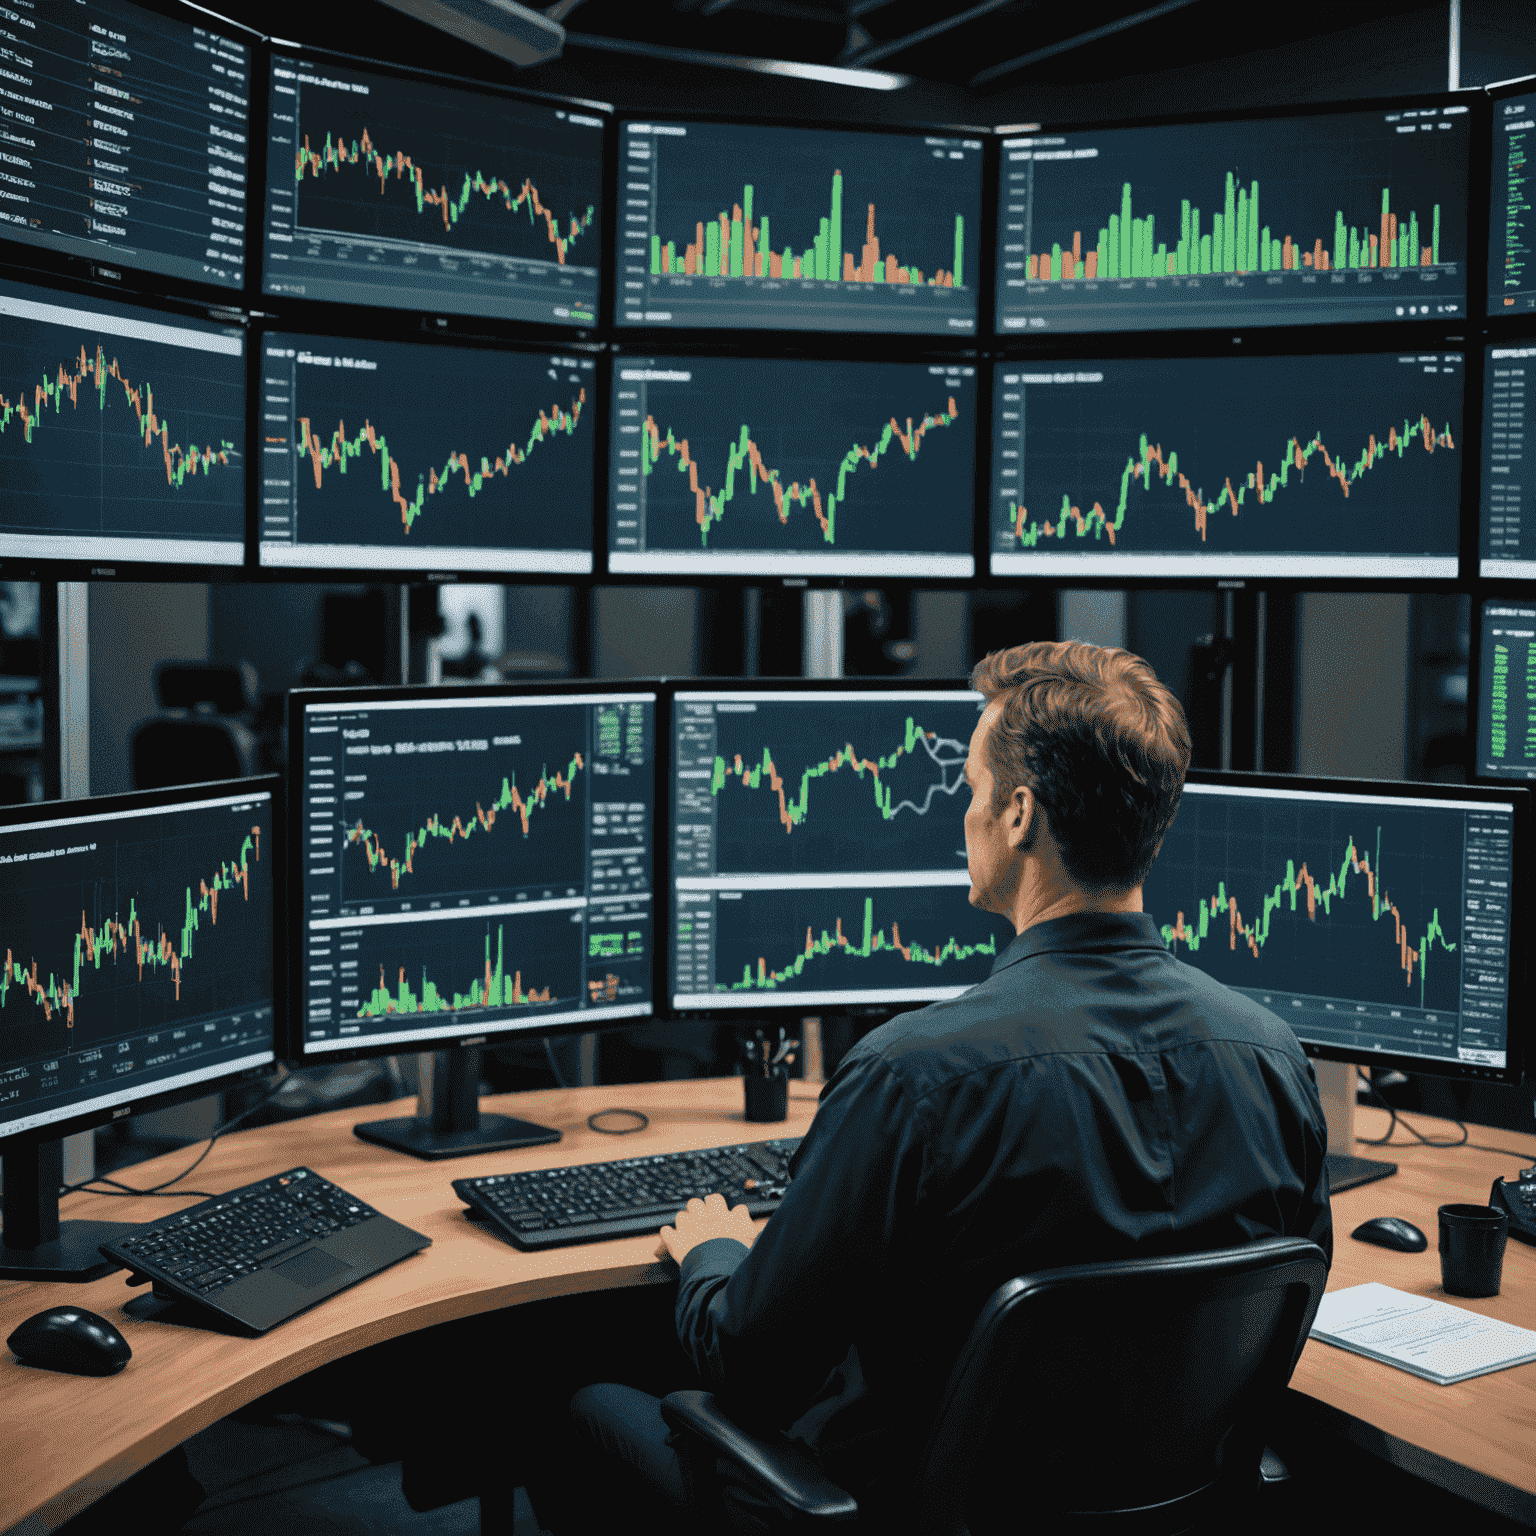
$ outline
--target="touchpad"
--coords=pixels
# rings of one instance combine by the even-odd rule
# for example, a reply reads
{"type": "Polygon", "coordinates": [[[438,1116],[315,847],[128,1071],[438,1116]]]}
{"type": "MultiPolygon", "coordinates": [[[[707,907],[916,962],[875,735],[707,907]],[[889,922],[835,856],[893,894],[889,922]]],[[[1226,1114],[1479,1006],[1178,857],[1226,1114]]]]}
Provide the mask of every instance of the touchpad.
{"type": "Polygon", "coordinates": [[[275,1272],[307,1288],[313,1288],[329,1281],[352,1267],[322,1251],[311,1249],[273,1267],[275,1272]]]}

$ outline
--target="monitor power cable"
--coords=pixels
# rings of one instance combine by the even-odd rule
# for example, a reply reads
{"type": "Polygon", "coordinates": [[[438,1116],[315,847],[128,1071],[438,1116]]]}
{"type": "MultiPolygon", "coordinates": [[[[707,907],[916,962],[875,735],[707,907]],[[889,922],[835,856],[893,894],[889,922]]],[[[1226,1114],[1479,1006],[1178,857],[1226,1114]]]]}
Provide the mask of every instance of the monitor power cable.
{"type": "MultiPolygon", "coordinates": [[[[592,1131],[610,1135],[628,1135],[648,1128],[649,1118],[642,1111],[626,1108],[611,1108],[590,1114],[586,1122],[592,1131]],[[630,1116],[638,1123],[617,1127],[601,1126],[598,1121],[612,1115],[630,1116]]],[[[570,1086],[565,1082],[549,1037],[544,1035],[541,1039],[551,1071],[559,1088],[565,1089],[570,1086]]]]}
{"type": "Polygon", "coordinates": [[[1520,1152],[1508,1148],[1489,1146],[1470,1142],[1468,1126],[1458,1118],[1453,1120],[1460,1133],[1459,1139],[1434,1138],[1425,1135],[1415,1127],[1389,1102],[1366,1074],[1359,1071],[1357,1080],[1365,1085],[1370,1095],[1391,1117],[1386,1135],[1378,1138],[1357,1137],[1362,1145],[1379,1146],[1407,1146],[1413,1144],[1390,1140],[1399,1125],[1420,1143],[1426,1146],[1440,1148],[1455,1148],[1465,1145],[1477,1150],[1520,1159],[1523,1165],[1536,1161],[1529,1152],[1520,1152]]]}

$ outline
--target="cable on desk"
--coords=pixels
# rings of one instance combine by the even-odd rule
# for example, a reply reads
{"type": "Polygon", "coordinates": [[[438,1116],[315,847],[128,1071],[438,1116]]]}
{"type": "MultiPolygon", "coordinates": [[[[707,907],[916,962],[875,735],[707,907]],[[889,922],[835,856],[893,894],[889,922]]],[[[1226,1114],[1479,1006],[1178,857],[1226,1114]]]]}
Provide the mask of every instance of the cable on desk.
{"type": "Polygon", "coordinates": [[[544,1035],[541,1040],[551,1071],[559,1088],[565,1089],[569,1086],[564,1081],[556,1058],[549,1037],[544,1035]]]}
{"type": "Polygon", "coordinates": [[[1391,1116],[1387,1133],[1381,1138],[1357,1138],[1362,1144],[1371,1146],[1408,1145],[1404,1143],[1392,1143],[1391,1137],[1399,1124],[1422,1145],[1439,1148],[1456,1148],[1468,1143],[1469,1133],[1467,1126],[1458,1119],[1453,1121],[1461,1132],[1459,1140],[1436,1139],[1425,1135],[1399,1116],[1399,1112],[1385,1098],[1370,1079],[1357,1069],[1357,1079],[1366,1085],[1368,1091],[1391,1116]]]}
{"type": "MultiPolygon", "coordinates": [[[[60,1187],[60,1196],[83,1190],[96,1194],[129,1197],[160,1195],[189,1175],[208,1155],[217,1139],[270,1101],[285,1085],[290,1075],[286,1068],[279,1066],[279,1078],[263,1096],[238,1115],[214,1128],[206,1145],[191,1165],[174,1177],[148,1189],[139,1189],[106,1176],[102,1176],[60,1187]],[[112,1185],[107,1189],[91,1189],[98,1184],[112,1185]]],[[[213,1198],[217,1192],[183,1189],[171,1192],[166,1198],[196,1197],[213,1198]]]]}
{"type": "Polygon", "coordinates": [[[637,1110],[625,1108],[613,1108],[596,1112],[588,1117],[587,1123],[590,1129],[603,1134],[618,1135],[631,1134],[646,1129],[650,1123],[648,1116],[637,1110]],[[617,1128],[606,1127],[595,1123],[600,1119],[612,1115],[620,1115],[633,1116],[640,1123],[633,1125],[617,1128]]]}

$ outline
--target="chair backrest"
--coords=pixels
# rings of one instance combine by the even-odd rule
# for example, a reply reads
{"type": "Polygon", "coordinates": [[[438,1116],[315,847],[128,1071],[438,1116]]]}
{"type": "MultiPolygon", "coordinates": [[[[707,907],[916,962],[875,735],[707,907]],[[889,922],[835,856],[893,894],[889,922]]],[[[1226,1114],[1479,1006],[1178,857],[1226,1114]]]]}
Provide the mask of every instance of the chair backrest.
{"type": "Polygon", "coordinates": [[[986,1303],[955,1363],[917,1471],[910,1529],[932,1536],[980,1536],[994,1528],[1018,1530],[1021,1510],[1041,1530],[1106,1527],[1131,1533],[1188,1530],[1231,1488],[1257,1484],[1265,1412],[1289,1379],[1323,1294],[1327,1264],[1322,1250],[1306,1239],[1278,1238],[1211,1252],[1059,1268],[1009,1280],[986,1303]]]}
{"type": "Polygon", "coordinates": [[[253,772],[255,740],[250,731],[238,720],[194,717],[189,719],[153,718],[136,725],[130,736],[130,764],[133,787],[140,790],[248,776],[253,772]]]}

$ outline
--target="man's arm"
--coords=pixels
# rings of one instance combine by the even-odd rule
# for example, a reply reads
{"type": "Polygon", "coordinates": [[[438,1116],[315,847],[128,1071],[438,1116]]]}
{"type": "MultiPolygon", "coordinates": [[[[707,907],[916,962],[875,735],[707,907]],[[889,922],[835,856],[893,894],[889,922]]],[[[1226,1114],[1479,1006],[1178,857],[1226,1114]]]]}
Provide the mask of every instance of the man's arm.
{"type": "Polygon", "coordinates": [[[880,1056],[855,1051],[833,1077],[797,1156],[795,1176],[779,1209],[748,1250],[738,1241],[710,1239],[683,1256],[676,1317],[679,1339],[704,1381],[750,1405],[767,1421],[787,1425],[807,1407],[853,1341],[858,1320],[925,1261],[921,1201],[926,1165],[920,1111],[880,1056]]]}

